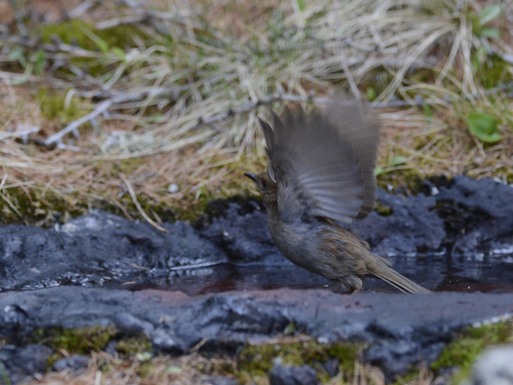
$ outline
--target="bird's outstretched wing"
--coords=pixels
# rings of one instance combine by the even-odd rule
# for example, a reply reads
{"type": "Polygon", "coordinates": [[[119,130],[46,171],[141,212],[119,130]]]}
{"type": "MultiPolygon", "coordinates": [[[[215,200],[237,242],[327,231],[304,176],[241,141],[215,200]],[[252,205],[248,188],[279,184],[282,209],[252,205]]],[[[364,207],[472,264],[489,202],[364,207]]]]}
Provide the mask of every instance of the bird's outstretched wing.
{"type": "Polygon", "coordinates": [[[261,120],[264,133],[269,161],[268,174],[277,183],[278,195],[278,206],[282,220],[287,222],[310,217],[326,217],[334,220],[341,225],[348,225],[356,216],[364,216],[372,210],[375,197],[375,180],[373,172],[375,163],[378,138],[378,124],[366,118],[362,106],[357,102],[341,101],[340,105],[333,106],[323,113],[313,113],[306,116],[301,109],[294,115],[287,109],[282,120],[274,114],[273,127],[261,120]]]}
{"type": "Polygon", "coordinates": [[[330,108],[326,112],[329,120],[335,125],[339,127],[342,135],[346,137],[354,152],[355,159],[359,163],[363,185],[362,205],[357,217],[362,218],[366,216],[373,210],[376,196],[376,180],[374,172],[377,156],[377,150],[379,139],[379,125],[375,117],[367,112],[362,104],[354,101],[350,102],[346,101],[340,105],[330,108]]]}

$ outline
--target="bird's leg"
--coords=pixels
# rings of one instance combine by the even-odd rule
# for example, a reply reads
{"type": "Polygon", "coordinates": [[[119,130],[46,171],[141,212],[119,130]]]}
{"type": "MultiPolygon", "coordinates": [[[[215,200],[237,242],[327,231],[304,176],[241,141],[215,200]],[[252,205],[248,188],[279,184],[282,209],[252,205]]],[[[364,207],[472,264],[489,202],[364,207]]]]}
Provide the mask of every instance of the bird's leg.
{"type": "Polygon", "coordinates": [[[334,292],[342,294],[354,294],[360,291],[363,285],[362,280],[355,276],[345,276],[347,277],[340,278],[336,280],[331,280],[331,288],[334,292]]]}

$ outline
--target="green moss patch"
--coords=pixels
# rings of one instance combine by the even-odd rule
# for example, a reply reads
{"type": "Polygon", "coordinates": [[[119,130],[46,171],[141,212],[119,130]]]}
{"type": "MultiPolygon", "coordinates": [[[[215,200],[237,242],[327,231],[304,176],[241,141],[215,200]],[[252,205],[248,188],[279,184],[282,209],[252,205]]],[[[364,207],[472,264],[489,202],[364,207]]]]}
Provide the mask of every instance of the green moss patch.
{"type": "Polygon", "coordinates": [[[42,88],[37,91],[36,100],[39,104],[42,115],[46,120],[57,120],[61,123],[67,123],[79,119],[84,113],[83,109],[79,107],[78,97],[74,96],[67,101],[66,92],[59,92],[42,88]]]}
{"type": "Polygon", "coordinates": [[[453,378],[453,383],[458,384],[465,378],[469,377],[472,366],[476,359],[483,351],[487,346],[499,344],[513,343],[513,320],[510,320],[476,327],[471,327],[463,331],[460,336],[446,347],[442,352],[439,357],[431,366],[432,370],[439,371],[445,369],[457,367],[458,369],[453,378]]]}
{"type": "Polygon", "coordinates": [[[42,24],[38,28],[41,38],[44,43],[52,43],[53,39],[57,38],[62,42],[69,45],[74,45],[89,50],[98,50],[104,52],[114,48],[123,49],[135,47],[135,38],[145,38],[145,34],[133,25],[119,25],[115,27],[99,30],[92,25],[84,21],[77,19],[73,19],[57,23],[42,24]]]}
{"type": "MultiPolygon", "coordinates": [[[[127,52],[137,47],[136,42],[146,42],[150,45],[158,43],[153,41],[139,28],[135,25],[119,25],[111,28],[99,29],[84,21],[75,19],[56,23],[51,23],[39,25],[36,30],[43,43],[48,44],[56,43],[65,44],[74,48],[61,47],[65,52],[70,51],[69,63],[87,72],[92,76],[105,75],[109,77],[111,72],[114,68],[114,64],[125,61],[127,52]]],[[[68,67],[62,67],[65,73],[70,72],[68,67]]]]}
{"type": "Polygon", "coordinates": [[[69,218],[75,217],[86,213],[88,209],[87,204],[78,198],[72,198],[72,194],[65,197],[52,190],[27,189],[22,187],[15,187],[1,191],[0,200],[0,225],[15,223],[34,224],[45,226],[51,225],[56,222],[65,221],[69,218]]]}
{"type": "Polygon", "coordinates": [[[339,343],[323,344],[311,341],[306,342],[295,342],[288,344],[274,344],[252,345],[245,346],[240,353],[237,359],[237,365],[238,369],[237,374],[242,383],[249,383],[251,379],[258,377],[266,377],[272,368],[276,360],[280,360],[284,364],[300,366],[301,365],[308,365],[312,367],[316,370],[321,381],[327,381],[330,377],[323,365],[331,360],[337,360],[339,369],[344,377],[348,378],[352,378],[354,368],[354,364],[363,349],[363,345],[339,343]]]}
{"type": "Polygon", "coordinates": [[[104,349],[109,341],[116,337],[118,333],[114,327],[110,326],[96,326],[77,329],[52,328],[46,329],[40,329],[36,330],[33,336],[33,341],[51,347],[57,351],[64,350],[69,353],[76,354],[87,354],[100,351],[104,349]]]}

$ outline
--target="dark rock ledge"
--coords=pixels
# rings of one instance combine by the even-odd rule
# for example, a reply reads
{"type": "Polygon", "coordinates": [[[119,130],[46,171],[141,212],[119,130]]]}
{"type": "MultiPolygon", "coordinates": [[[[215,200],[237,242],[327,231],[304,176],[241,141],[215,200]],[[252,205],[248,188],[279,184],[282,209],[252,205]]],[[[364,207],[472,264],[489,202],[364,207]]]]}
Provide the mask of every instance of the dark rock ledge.
{"type": "MultiPolygon", "coordinates": [[[[75,328],[97,325],[114,325],[120,332],[128,334],[141,333],[149,337],[158,350],[175,354],[186,353],[203,339],[202,350],[235,351],[236,346],[249,343],[261,343],[283,335],[287,325],[293,323],[297,333],[310,335],[320,342],[361,341],[368,343],[363,359],[380,367],[389,375],[403,372],[412,366],[433,361],[455,333],[464,326],[492,320],[497,317],[513,314],[513,297],[509,294],[477,294],[439,293],[435,295],[413,296],[378,293],[365,293],[352,296],[339,295],[325,290],[295,290],[287,289],[245,292],[229,292],[191,297],[178,292],[147,290],[132,292],[99,288],[59,287],[26,292],[9,292],[0,295],[0,328],[2,336],[13,345],[21,333],[29,333],[36,328],[62,327],[75,328]]],[[[8,371],[20,372],[18,364],[40,359],[37,353],[28,360],[25,348],[13,354],[11,344],[0,348],[0,354],[8,371]]],[[[29,369],[38,368],[34,363],[29,369]]]]}

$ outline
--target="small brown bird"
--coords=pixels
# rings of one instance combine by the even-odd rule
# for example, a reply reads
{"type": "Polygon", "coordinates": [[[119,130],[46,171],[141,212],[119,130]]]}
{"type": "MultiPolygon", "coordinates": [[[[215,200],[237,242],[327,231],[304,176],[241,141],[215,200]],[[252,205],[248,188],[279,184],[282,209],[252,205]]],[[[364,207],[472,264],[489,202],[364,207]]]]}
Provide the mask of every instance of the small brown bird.
{"type": "Polygon", "coordinates": [[[411,281],[391,268],[387,260],[371,253],[367,243],[359,239],[349,228],[353,219],[364,217],[374,208],[376,183],[374,174],[379,130],[378,124],[367,116],[359,102],[340,101],[323,113],[315,112],[306,116],[301,109],[294,115],[287,109],[283,120],[274,115],[273,128],[267,123],[260,121],[265,136],[268,159],[268,171],[257,175],[249,173],[244,174],[255,182],[262,194],[264,204],[267,210],[270,234],[281,253],[294,263],[308,270],[322,275],[331,281],[333,289],[338,292],[358,292],[362,287],[361,276],[374,275],[406,293],[430,293],[430,291],[411,281]]]}

